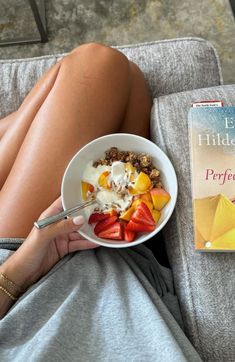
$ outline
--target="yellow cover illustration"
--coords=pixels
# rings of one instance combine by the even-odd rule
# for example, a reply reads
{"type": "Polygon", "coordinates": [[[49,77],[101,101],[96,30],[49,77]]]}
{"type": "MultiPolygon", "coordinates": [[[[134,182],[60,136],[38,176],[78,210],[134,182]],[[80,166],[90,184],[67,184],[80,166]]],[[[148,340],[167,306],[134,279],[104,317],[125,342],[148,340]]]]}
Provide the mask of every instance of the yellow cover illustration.
{"type": "Polygon", "coordinates": [[[202,251],[235,251],[235,107],[202,107],[200,108],[191,108],[189,112],[189,127],[191,154],[191,163],[192,185],[194,229],[195,249],[202,251]]]}

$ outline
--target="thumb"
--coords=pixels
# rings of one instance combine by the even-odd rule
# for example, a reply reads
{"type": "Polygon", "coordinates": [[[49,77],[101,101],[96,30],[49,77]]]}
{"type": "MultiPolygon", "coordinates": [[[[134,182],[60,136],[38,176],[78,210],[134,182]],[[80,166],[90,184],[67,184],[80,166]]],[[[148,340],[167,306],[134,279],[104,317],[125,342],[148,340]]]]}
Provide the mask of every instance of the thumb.
{"type": "Polygon", "coordinates": [[[62,220],[56,223],[49,225],[43,229],[40,230],[42,238],[48,240],[49,240],[56,237],[60,235],[68,234],[75,231],[78,231],[84,223],[84,218],[82,215],[78,215],[80,216],[71,217],[62,220]]]}

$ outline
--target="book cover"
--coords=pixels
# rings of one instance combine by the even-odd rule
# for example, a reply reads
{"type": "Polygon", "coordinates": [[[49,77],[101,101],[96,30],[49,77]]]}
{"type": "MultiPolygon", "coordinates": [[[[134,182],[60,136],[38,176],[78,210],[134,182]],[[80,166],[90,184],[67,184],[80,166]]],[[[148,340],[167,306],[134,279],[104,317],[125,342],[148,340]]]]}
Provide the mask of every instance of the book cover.
{"type": "Polygon", "coordinates": [[[196,250],[205,251],[235,251],[235,107],[198,107],[189,109],[189,130],[191,161],[193,215],[194,223],[194,237],[196,250]]]}

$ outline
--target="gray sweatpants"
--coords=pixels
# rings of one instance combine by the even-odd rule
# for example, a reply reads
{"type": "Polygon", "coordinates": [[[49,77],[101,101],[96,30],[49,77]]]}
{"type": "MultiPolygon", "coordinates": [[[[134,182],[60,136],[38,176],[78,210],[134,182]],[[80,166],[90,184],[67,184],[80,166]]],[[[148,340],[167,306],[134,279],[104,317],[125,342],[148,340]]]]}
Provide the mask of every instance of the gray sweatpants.
{"type": "MultiPolygon", "coordinates": [[[[171,273],[167,268],[160,266],[149,250],[142,245],[131,249],[114,249],[102,248],[74,253],[64,258],[44,277],[29,289],[17,302],[0,322],[0,362],[50,361],[113,362],[136,361],[143,362],[162,361],[166,362],[189,361],[201,361],[199,356],[183,333],[182,324],[177,298],[174,294],[171,273]]],[[[21,241],[1,239],[0,244],[0,260],[1,264],[12,252],[8,249],[14,249],[21,241]]]]}

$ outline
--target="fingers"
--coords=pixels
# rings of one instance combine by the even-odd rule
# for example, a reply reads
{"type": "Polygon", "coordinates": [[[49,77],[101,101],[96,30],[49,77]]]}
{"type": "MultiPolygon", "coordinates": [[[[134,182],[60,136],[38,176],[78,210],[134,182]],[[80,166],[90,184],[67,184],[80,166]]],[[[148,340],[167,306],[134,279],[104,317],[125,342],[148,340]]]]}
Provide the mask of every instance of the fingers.
{"type": "Polygon", "coordinates": [[[70,233],[69,236],[69,240],[71,241],[80,240],[84,240],[84,237],[80,235],[81,234],[77,231],[70,233]]]}
{"type": "Polygon", "coordinates": [[[99,245],[89,241],[90,240],[84,239],[84,237],[78,232],[74,232],[72,233],[69,234],[70,243],[69,241],[68,251],[71,252],[83,250],[91,249],[99,247],[99,245]]]}
{"type": "Polygon", "coordinates": [[[39,219],[40,220],[44,218],[54,215],[62,211],[63,210],[61,196],[59,196],[40,216],[39,219]]]}
{"type": "Polygon", "coordinates": [[[43,229],[37,230],[37,232],[41,239],[48,240],[55,238],[60,235],[65,235],[71,233],[80,229],[84,222],[84,220],[83,216],[77,216],[73,218],[64,219],[60,221],[50,225],[43,229]]]}
{"type": "MultiPolygon", "coordinates": [[[[65,219],[53,224],[49,225],[45,228],[40,230],[34,230],[40,235],[40,239],[49,240],[53,239],[60,235],[64,235],[67,234],[69,238],[68,247],[69,252],[72,252],[82,250],[90,249],[98,247],[98,245],[89,241],[85,239],[80,235],[78,231],[84,223],[84,219],[82,215],[65,219]]],[[[40,215],[39,219],[42,219],[60,212],[63,210],[61,196],[56,200],[40,215]]]]}
{"type": "Polygon", "coordinates": [[[99,247],[99,245],[91,242],[87,240],[83,239],[81,240],[77,240],[69,242],[68,249],[70,254],[70,252],[80,251],[82,250],[93,249],[99,247]]]}

